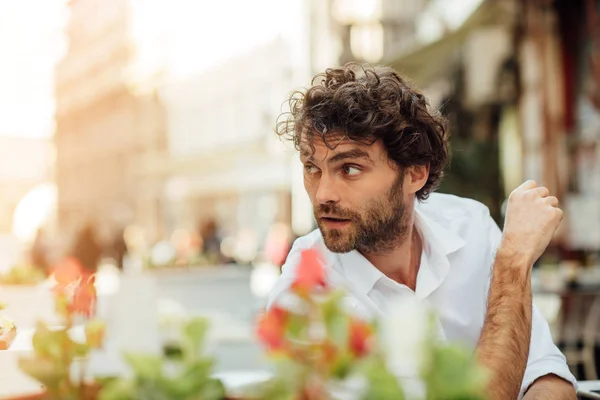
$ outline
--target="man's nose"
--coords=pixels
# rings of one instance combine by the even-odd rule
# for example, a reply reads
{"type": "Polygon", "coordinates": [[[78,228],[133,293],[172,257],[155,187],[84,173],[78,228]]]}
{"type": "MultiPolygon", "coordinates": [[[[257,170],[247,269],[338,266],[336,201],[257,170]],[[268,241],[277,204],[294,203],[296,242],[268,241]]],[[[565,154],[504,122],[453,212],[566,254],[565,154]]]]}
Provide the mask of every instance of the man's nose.
{"type": "Polygon", "coordinates": [[[333,177],[328,177],[327,174],[323,174],[320,179],[316,194],[316,201],[320,204],[332,203],[336,203],[340,200],[338,195],[336,191],[335,183],[333,177]]]}

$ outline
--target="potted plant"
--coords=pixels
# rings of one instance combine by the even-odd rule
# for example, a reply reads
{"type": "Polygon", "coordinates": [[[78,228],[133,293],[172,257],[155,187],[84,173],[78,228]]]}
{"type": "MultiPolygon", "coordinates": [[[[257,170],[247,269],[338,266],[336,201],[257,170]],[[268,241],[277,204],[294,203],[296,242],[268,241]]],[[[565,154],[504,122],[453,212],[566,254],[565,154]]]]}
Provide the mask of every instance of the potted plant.
{"type": "Polygon", "coordinates": [[[22,357],[19,361],[20,369],[41,383],[46,390],[42,393],[27,398],[33,399],[53,399],[70,400],[95,398],[98,388],[87,376],[86,371],[87,360],[91,351],[102,346],[104,331],[104,323],[93,318],[95,313],[96,295],[94,284],[94,276],[85,270],[75,258],[67,258],[59,263],[54,270],[53,277],[55,284],[53,288],[56,310],[62,321],[62,325],[58,327],[49,326],[42,321],[38,322],[32,339],[33,353],[22,357]],[[77,341],[72,338],[71,331],[78,322],[84,323],[85,341],[77,341]]]}
{"type": "Polygon", "coordinates": [[[268,353],[275,364],[276,374],[259,392],[257,398],[270,399],[326,400],[336,398],[348,398],[350,392],[357,391],[364,392],[364,398],[385,394],[387,398],[404,399],[402,388],[386,367],[383,355],[377,347],[377,327],[374,323],[366,322],[351,314],[344,306],[344,291],[330,289],[325,282],[325,272],[318,254],[313,250],[306,250],[302,254],[289,299],[290,308],[273,307],[262,316],[258,325],[258,337],[265,345],[268,353]]]}
{"type": "Polygon", "coordinates": [[[128,377],[91,377],[86,373],[88,360],[91,351],[102,347],[105,327],[103,322],[94,318],[96,301],[96,294],[94,286],[94,275],[88,274],[77,260],[69,258],[60,263],[53,273],[55,284],[53,289],[57,311],[63,319],[63,325],[58,328],[51,327],[42,322],[38,323],[33,338],[33,354],[20,358],[19,366],[26,373],[41,383],[45,390],[41,393],[13,399],[18,400],[77,400],[174,399],[190,399],[217,400],[226,399],[224,387],[220,381],[212,377],[213,360],[203,354],[204,340],[209,325],[204,318],[191,318],[177,327],[181,333],[162,356],[142,354],[123,354],[124,358],[133,373],[128,377]],[[80,342],[72,339],[70,332],[78,322],[85,323],[85,340],[80,342]]]}
{"type": "Polygon", "coordinates": [[[417,303],[403,305],[397,314],[393,313],[380,323],[360,320],[345,307],[343,291],[332,289],[326,283],[326,272],[318,254],[311,249],[302,253],[290,296],[285,299],[287,308],[273,307],[261,317],[258,327],[258,335],[275,365],[276,372],[273,379],[255,390],[255,397],[266,400],[287,399],[301,400],[368,399],[484,400],[485,374],[475,361],[472,353],[458,346],[438,341],[432,334],[434,318],[424,309],[416,309],[417,303]],[[408,363],[413,367],[422,390],[409,389],[406,380],[398,378],[396,365],[408,363]]]}
{"type": "MultiPolygon", "coordinates": [[[[434,340],[428,333],[432,325],[426,312],[404,305],[380,323],[364,321],[353,314],[345,305],[345,293],[326,285],[326,272],[318,253],[309,249],[303,253],[286,307],[274,307],[260,317],[257,334],[274,364],[276,372],[270,380],[245,388],[240,397],[249,400],[412,399],[435,400],[484,400],[485,374],[475,362],[472,352],[434,340]],[[396,365],[416,360],[417,372],[423,391],[416,395],[397,374],[396,365]]],[[[77,260],[67,259],[54,273],[57,309],[64,319],[64,326],[54,329],[40,322],[33,338],[34,353],[20,361],[21,368],[44,385],[47,391],[27,399],[154,400],[228,400],[222,383],[212,373],[213,360],[203,353],[204,341],[208,327],[207,320],[195,318],[185,320],[173,331],[180,332],[162,355],[123,354],[131,373],[127,376],[91,380],[86,374],[86,360],[91,350],[102,347],[105,324],[93,318],[95,304],[94,277],[84,272],[77,260]],[[68,333],[78,317],[86,320],[86,339],[82,342],[72,340],[68,333]]]]}

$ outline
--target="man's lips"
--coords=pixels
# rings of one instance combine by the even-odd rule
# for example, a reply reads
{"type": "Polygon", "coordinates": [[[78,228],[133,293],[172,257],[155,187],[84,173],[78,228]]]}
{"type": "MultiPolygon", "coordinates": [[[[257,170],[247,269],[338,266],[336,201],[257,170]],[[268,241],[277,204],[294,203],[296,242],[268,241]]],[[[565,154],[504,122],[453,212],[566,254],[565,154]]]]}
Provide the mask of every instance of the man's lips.
{"type": "Polygon", "coordinates": [[[341,217],[327,216],[323,216],[319,218],[321,222],[326,228],[331,229],[341,229],[349,225],[351,221],[350,219],[340,218],[341,217]]]}
{"type": "Polygon", "coordinates": [[[341,222],[351,221],[349,220],[351,219],[332,216],[321,216],[320,219],[328,221],[341,222]]]}

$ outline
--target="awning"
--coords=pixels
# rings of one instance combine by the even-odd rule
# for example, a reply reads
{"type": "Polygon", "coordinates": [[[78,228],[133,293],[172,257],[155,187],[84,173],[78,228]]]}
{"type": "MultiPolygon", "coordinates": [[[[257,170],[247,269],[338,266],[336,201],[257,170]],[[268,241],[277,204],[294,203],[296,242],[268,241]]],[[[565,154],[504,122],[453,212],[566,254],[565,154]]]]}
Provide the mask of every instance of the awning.
{"type": "Polygon", "coordinates": [[[506,2],[495,0],[485,0],[479,6],[461,26],[438,40],[388,59],[385,63],[415,82],[417,86],[424,87],[448,71],[450,65],[455,58],[456,53],[471,33],[479,27],[491,25],[511,25],[513,18],[506,2]]]}

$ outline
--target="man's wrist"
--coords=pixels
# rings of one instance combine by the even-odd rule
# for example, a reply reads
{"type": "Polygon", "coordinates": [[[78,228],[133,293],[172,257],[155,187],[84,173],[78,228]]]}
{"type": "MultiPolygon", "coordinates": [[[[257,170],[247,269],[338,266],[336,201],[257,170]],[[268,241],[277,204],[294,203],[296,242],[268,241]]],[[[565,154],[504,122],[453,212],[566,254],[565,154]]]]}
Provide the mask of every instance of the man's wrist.
{"type": "Polygon", "coordinates": [[[501,243],[496,252],[495,264],[494,268],[495,272],[510,272],[513,277],[529,280],[533,263],[532,258],[534,258],[525,252],[518,249],[510,244],[505,243],[501,243]]]}

